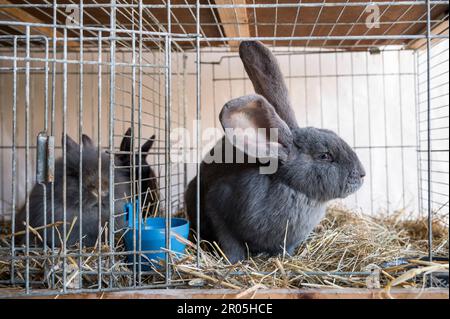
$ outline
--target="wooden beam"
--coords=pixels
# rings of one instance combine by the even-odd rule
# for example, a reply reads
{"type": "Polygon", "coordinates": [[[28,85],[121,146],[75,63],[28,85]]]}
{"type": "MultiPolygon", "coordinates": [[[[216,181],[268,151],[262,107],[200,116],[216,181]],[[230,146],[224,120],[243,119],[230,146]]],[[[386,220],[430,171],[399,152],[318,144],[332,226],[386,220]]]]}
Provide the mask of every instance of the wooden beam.
{"type": "MultiPolygon", "coordinates": [[[[6,8],[0,8],[1,13],[10,17],[11,21],[18,21],[28,23],[43,24],[44,22],[29,13],[21,8],[8,7],[6,8]]],[[[35,31],[42,35],[46,36],[48,38],[53,38],[53,28],[49,27],[37,26],[32,26],[30,29],[31,32],[35,31]]],[[[68,47],[78,47],[79,43],[75,41],[68,41],[67,44],[68,47]]],[[[17,30],[21,30],[22,33],[25,33],[25,27],[21,26],[9,26],[17,30]]],[[[11,1],[5,0],[0,0],[0,4],[10,5],[13,4],[11,1]]],[[[57,37],[63,37],[63,34],[57,30],[57,37]]],[[[62,41],[59,41],[60,45],[62,45],[62,41]]]]}
{"type": "MultiPolygon", "coordinates": [[[[187,299],[229,299],[244,298],[267,299],[383,299],[387,298],[404,299],[449,299],[449,290],[441,288],[417,289],[396,288],[391,290],[389,295],[382,289],[358,289],[354,288],[334,289],[315,289],[262,289],[246,293],[241,290],[225,289],[155,289],[133,290],[110,292],[99,292],[58,295],[54,293],[48,296],[25,296],[22,298],[53,298],[80,299],[187,299]]],[[[0,295],[4,298],[17,298],[17,290],[12,290],[8,296],[6,289],[0,289],[0,295]]],[[[42,292],[48,292],[43,289],[42,292]]]]}
{"type": "MultiPolygon", "coordinates": [[[[250,37],[249,21],[246,8],[217,8],[224,33],[224,37],[250,37]]],[[[246,0],[215,0],[215,3],[219,5],[229,5],[246,4],[246,0]]],[[[232,51],[236,51],[239,45],[239,41],[227,41],[232,51]]]]}
{"type": "MultiPolygon", "coordinates": [[[[446,20],[442,22],[441,22],[436,26],[431,29],[431,33],[433,34],[444,35],[448,35],[449,33],[449,22],[450,21],[446,20]]],[[[419,49],[424,49],[426,48],[427,38],[422,38],[424,39],[420,39],[414,40],[408,44],[406,48],[409,49],[415,50],[419,49]]],[[[435,38],[430,40],[433,42],[444,40],[442,39],[437,39],[435,38]]],[[[426,28],[419,33],[421,34],[426,34],[426,28]]]]}
{"type": "MultiPolygon", "coordinates": [[[[12,25],[8,25],[6,26],[16,31],[21,34],[25,34],[25,28],[24,26],[12,25]]],[[[0,20],[7,21],[15,21],[14,19],[0,9],[0,20]]],[[[1,0],[0,1],[1,3],[1,0]]]]}

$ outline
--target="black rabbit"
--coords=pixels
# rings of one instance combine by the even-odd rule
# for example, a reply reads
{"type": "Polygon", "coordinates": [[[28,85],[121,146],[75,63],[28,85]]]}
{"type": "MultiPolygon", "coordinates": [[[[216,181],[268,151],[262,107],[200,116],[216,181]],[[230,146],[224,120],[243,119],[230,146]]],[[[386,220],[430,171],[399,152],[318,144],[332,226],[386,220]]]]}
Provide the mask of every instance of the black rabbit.
{"type": "MultiPolygon", "coordinates": [[[[89,247],[94,245],[99,235],[98,228],[99,201],[101,200],[101,227],[110,221],[109,170],[110,159],[108,154],[101,152],[101,190],[99,185],[98,149],[87,135],[83,135],[82,174],[82,245],[89,247]]],[[[77,218],[66,244],[70,246],[80,242],[79,197],[79,178],[80,174],[79,165],[80,160],[79,145],[67,135],[66,138],[66,229],[68,233],[75,216],[77,218]]],[[[44,198],[43,185],[35,184],[29,196],[29,222],[31,227],[35,228],[44,226],[44,216],[46,216],[45,225],[52,223],[52,205],[50,193],[50,184],[45,185],[47,189],[46,210],[44,215],[44,198]]],[[[126,196],[130,195],[127,172],[122,169],[115,169],[114,174],[114,219],[116,229],[124,227],[124,217],[119,215],[124,211],[124,206],[126,202],[126,196]]],[[[63,222],[63,177],[64,171],[63,158],[58,158],[55,163],[54,190],[54,223],[63,222]]],[[[25,229],[24,223],[26,219],[26,209],[25,204],[16,216],[16,231],[20,231],[25,229]]],[[[54,246],[61,247],[63,238],[63,227],[59,225],[58,230],[61,235],[61,241],[56,231],[54,246]]],[[[51,246],[52,241],[50,228],[47,228],[47,245],[51,246]]],[[[24,244],[25,236],[17,236],[17,244],[24,244]]],[[[30,231],[30,240],[35,236],[30,231]]],[[[41,237],[45,231],[40,230],[41,237]]]]}
{"type": "MultiPolygon", "coordinates": [[[[154,172],[147,161],[147,157],[152,146],[155,140],[155,134],[141,146],[141,162],[139,162],[139,153],[135,152],[135,167],[136,193],[139,192],[138,186],[139,172],[139,167],[141,170],[141,188],[140,188],[143,213],[145,215],[151,216],[157,212],[159,199],[160,197],[156,174],[154,172]]],[[[129,179],[132,179],[131,169],[133,165],[131,160],[132,156],[132,142],[131,144],[132,131],[131,126],[125,133],[120,146],[120,154],[118,157],[121,163],[120,165],[127,169],[129,173],[129,179]]]]}
{"type": "MultiPolygon", "coordinates": [[[[278,64],[271,52],[260,42],[245,41],[241,43],[239,48],[240,56],[257,94],[236,98],[225,104],[220,114],[220,121],[226,132],[225,136],[202,162],[200,170],[201,183],[200,188],[200,238],[212,241],[217,241],[228,258],[233,263],[246,258],[246,252],[277,254],[285,249],[290,255],[308,235],[324,216],[327,202],[336,198],[343,198],[359,189],[363,182],[364,169],[357,156],[350,146],[332,131],[310,127],[299,128],[288,95],[288,91],[278,64]],[[217,153],[228,148],[232,148],[234,156],[242,156],[242,149],[245,153],[245,163],[220,163],[211,161],[217,153]],[[278,128],[278,139],[271,142],[266,134],[244,135],[246,131],[238,130],[231,134],[226,131],[229,129],[278,128]],[[268,159],[274,160],[278,166],[274,174],[261,174],[261,169],[268,159]],[[252,151],[255,145],[275,149],[276,153],[264,152],[260,153],[252,151]],[[258,159],[252,162],[250,158],[258,159]]],[[[185,195],[186,209],[193,228],[196,229],[196,199],[197,181],[195,177],[189,184],[185,195]]],[[[220,159],[226,158],[218,153],[220,159]]]]}

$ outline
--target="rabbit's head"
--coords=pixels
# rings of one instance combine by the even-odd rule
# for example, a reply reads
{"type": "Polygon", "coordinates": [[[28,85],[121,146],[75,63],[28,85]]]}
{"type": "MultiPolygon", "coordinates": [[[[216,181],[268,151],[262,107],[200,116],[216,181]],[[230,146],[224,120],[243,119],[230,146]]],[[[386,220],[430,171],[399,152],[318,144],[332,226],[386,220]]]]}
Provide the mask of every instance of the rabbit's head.
{"type": "Polygon", "coordinates": [[[274,178],[279,178],[281,182],[285,183],[294,189],[305,194],[308,198],[320,201],[327,201],[332,199],[345,197],[359,189],[363,182],[365,171],[355,152],[343,139],[330,130],[307,127],[302,128],[298,126],[291,104],[283,77],[276,59],[268,49],[261,42],[245,41],[240,44],[240,56],[257,94],[250,95],[231,100],[223,108],[220,114],[220,121],[225,130],[234,129],[232,138],[227,134],[228,139],[238,148],[246,152],[249,156],[259,158],[267,157],[277,160],[280,165],[274,178]],[[238,135],[245,130],[255,130],[264,128],[266,133],[247,134],[243,137],[238,135]],[[270,129],[277,129],[276,139],[271,138],[270,129]],[[251,151],[262,147],[265,151],[259,152],[251,151]],[[270,147],[272,151],[267,152],[270,147]]]}
{"type": "MultiPolygon", "coordinates": [[[[101,170],[99,170],[98,149],[87,135],[83,135],[82,138],[83,145],[82,156],[82,179],[83,201],[88,202],[96,205],[101,197],[102,201],[102,205],[108,205],[109,186],[109,157],[106,153],[101,152],[100,160],[101,170]]],[[[80,161],[79,144],[66,135],[66,141],[67,175],[72,177],[78,181],[79,176],[79,165],[80,161]]]]}
{"type": "Polygon", "coordinates": [[[293,143],[291,159],[281,166],[280,173],[289,184],[294,188],[298,189],[308,197],[316,200],[325,201],[337,198],[343,198],[358,190],[361,186],[365,175],[365,171],[356,154],[350,146],[334,132],[329,130],[308,127],[306,128],[298,128],[293,131],[293,143]]]}

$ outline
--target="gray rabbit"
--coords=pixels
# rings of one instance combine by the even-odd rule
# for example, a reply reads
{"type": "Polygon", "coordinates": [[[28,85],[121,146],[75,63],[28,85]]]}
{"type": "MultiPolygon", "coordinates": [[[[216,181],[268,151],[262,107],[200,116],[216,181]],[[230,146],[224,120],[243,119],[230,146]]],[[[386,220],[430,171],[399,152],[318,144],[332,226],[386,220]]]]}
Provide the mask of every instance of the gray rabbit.
{"type": "MultiPolygon", "coordinates": [[[[157,203],[160,197],[156,174],[155,174],[147,160],[147,157],[152,146],[155,140],[155,134],[141,146],[141,160],[139,163],[139,153],[136,152],[135,157],[135,180],[138,181],[139,175],[139,170],[141,173],[141,190],[140,188],[143,212],[146,213],[148,207],[148,215],[153,215],[157,209],[157,203]],[[147,202],[144,202],[145,198],[147,202]]],[[[131,140],[132,132],[131,126],[126,132],[122,140],[120,147],[120,155],[117,156],[121,164],[128,172],[129,176],[129,180],[131,180],[131,171],[130,171],[132,164],[131,160],[132,150],[131,140]]],[[[139,191],[136,182],[136,192],[139,191]]]]}
{"type": "MultiPolygon", "coordinates": [[[[296,247],[305,239],[324,216],[327,202],[333,199],[345,197],[358,190],[362,184],[365,171],[357,156],[350,146],[332,131],[310,127],[301,128],[297,124],[283,77],[276,59],[269,50],[260,42],[245,41],[240,44],[239,52],[246,71],[250,78],[257,94],[241,97],[230,101],[224,105],[219,117],[224,129],[267,128],[278,128],[278,138],[274,143],[270,143],[265,136],[258,135],[254,141],[251,136],[246,136],[248,144],[274,144],[277,150],[277,155],[270,154],[279,164],[275,174],[261,174],[260,169],[263,164],[263,156],[246,151],[244,163],[218,163],[204,160],[201,164],[200,173],[200,238],[211,241],[217,241],[231,263],[244,259],[248,252],[275,255],[281,253],[284,247],[289,254],[293,254],[296,247]],[[257,161],[248,161],[255,156],[257,161]]],[[[197,181],[195,177],[189,184],[185,194],[186,210],[194,230],[196,227],[196,199],[197,181]]],[[[237,130],[235,138],[231,138],[227,133],[206,158],[213,156],[217,158],[214,153],[231,146],[236,159],[242,148],[237,146],[237,140],[245,140],[237,130]]]]}
{"type": "MultiPolygon", "coordinates": [[[[101,200],[101,228],[109,221],[110,206],[109,199],[109,166],[110,160],[109,155],[103,152],[101,154],[101,191],[99,186],[98,149],[87,135],[82,135],[83,144],[82,165],[82,245],[89,247],[94,245],[99,235],[98,228],[99,201],[101,200]]],[[[79,165],[80,160],[79,145],[66,134],[66,231],[69,231],[72,221],[77,218],[66,244],[70,246],[80,242],[79,197],[79,178],[80,174],[79,165]]],[[[115,225],[116,229],[124,227],[124,216],[120,216],[126,202],[126,196],[130,195],[127,172],[123,169],[114,169],[114,183],[115,199],[114,203],[115,225]]],[[[33,188],[29,197],[29,225],[34,228],[44,226],[44,206],[43,185],[36,184],[33,188]]],[[[64,170],[63,159],[59,158],[55,163],[54,192],[54,222],[63,222],[63,175],[64,170]]],[[[20,231],[25,229],[24,223],[26,219],[26,211],[25,204],[16,216],[16,231],[20,231]]],[[[50,184],[47,184],[46,217],[45,225],[51,224],[51,207],[50,184]]],[[[47,245],[51,245],[52,241],[50,228],[47,228],[47,245]]],[[[17,244],[24,244],[26,236],[17,236],[17,244]]],[[[60,247],[61,241],[55,230],[55,246],[60,247]]],[[[63,237],[63,227],[59,226],[58,230],[63,237]]],[[[30,231],[30,244],[35,236],[30,231]]],[[[41,237],[44,231],[40,230],[41,237]]]]}

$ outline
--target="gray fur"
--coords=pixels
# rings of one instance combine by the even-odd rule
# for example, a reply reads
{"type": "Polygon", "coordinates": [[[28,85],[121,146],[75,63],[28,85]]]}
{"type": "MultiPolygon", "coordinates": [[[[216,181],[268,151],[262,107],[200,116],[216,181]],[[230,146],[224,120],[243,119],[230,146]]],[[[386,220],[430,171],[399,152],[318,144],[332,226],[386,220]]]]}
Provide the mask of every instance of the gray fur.
{"type": "MultiPolygon", "coordinates": [[[[300,243],[305,240],[324,215],[327,201],[337,198],[343,198],[356,191],[362,184],[365,171],[357,156],[348,144],[330,130],[309,127],[303,128],[298,127],[287,93],[287,89],[275,57],[260,42],[242,42],[240,46],[240,55],[246,70],[257,92],[262,95],[252,95],[232,100],[225,105],[221,113],[220,118],[223,128],[236,127],[244,124],[250,127],[275,127],[282,131],[277,142],[285,154],[279,158],[280,164],[277,172],[271,175],[264,175],[259,173],[260,162],[230,163],[201,163],[200,204],[201,238],[210,241],[218,241],[231,263],[246,258],[247,250],[251,253],[266,253],[273,256],[286,249],[291,255],[300,243]],[[240,112],[246,116],[247,121],[236,121],[236,112],[240,112]],[[255,103],[263,110],[256,116],[254,111],[255,103]],[[271,107],[275,109],[278,116],[272,114],[271,107]],[[289,133],[284,131],[289,126],[289,133]]],[[[189,184],[185,195],[186,209],[194,230],[196,227],[196,177],[189,184]]],[[[209,157],[225,148],[230,141],[225,136],[210,153],[209,157]]],[[[234,148],[235,153],[241,151],[234,148]]]]}
{"type": "MultiPolygon", "coordinates": [[[[101,153],[101,193],[98,187],[98,150],[89,137],[83,134],[82,177],[82,227],[83,245],[89,247],[94,245],[98,237],[98,229],[99,199],[101,195],[101,226],[103,227],[109,220],[110,207],[109,202],[109,155],[101,153]]],[[[79,145],[68,136],[66,136],[66,229],[68,233],[72,222],[76,216],[77,219],[67,241],[68,246],[79,242],[79,229],[80,225],[79,212],[79,145]]],[[[52,223],[51,214],[51,184],[35,184],[29,196],[29,222],[31,227],[35,228],[52,223]],[[47,190],[46,213],[44,213],[44,186],[47,190]],[[44,216],[47,217],[44,223],[44,216]]],[[[54,196],[54,222],[63,222],[63,158],[58,158],[55,163],[54,196]]],[[[124,196],[130,194],[129,186],[121,183],[128,181],[127,173],[122,169],[116,169],[114,180],[116,184],[114,188],[115,193],[114,212],[116,216],[123,212],[125,201],[124,196]]],[[[26,210],[25,204],[16,216],[16,231],[25,230],[26,210]]],[[[123,216],[115,217],[115,229],[124,227],[123,216]]],[[[47,245],[52,246],[51,229],[47,227],[47,245]]],[[[55,246],[60,247],[61,242],[55,229],[55,246]]],[[[22,245],[25,241],[25,236],[17,236],[17,243],[22,245]]],[[[34,243],[35,237],[30,231],[30,243],[34,243]]],[[[58,230],[63,238],[63,227],[59,225],[58,230]]],[[[40,235],[43,236],[44,231],[40,231],[40,235]]]]}
{"type": "Polygon", "coordinates": [[[283,74],[281,72],[278,62],[269,49],[259,42],[245,41],[240,43],[239,51],[240,57],[243,62],[246,71],[254,87],[255,92],[265,97],[276,110],[279,115],[286,123],[291,128],[296,127],[297,124],[293,110],[290,106],[291,105],[287,87],[285,83],[283,74]]]}

